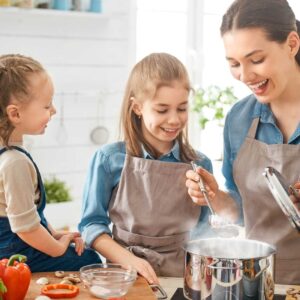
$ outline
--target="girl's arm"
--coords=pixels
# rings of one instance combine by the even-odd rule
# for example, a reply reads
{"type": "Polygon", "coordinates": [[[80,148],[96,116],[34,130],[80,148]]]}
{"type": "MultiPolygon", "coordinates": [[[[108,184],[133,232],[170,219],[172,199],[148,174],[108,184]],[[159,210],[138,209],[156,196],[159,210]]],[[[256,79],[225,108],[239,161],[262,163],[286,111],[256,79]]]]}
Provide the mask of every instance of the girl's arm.
{"type": "Polygon", "coordinates": [[[57,257],[63,255],[67,249],[71,241],[76,237],[74,233],[70,233],[63,235],[57,240],[40,224],[39,224],[37,228],[27,232],[18,232],[17,234],[21,239],[32,247],[52,257],[57,257]]]}
{"type": "Polygon", "coordinates": [[[158,279],[151,265],[144,259],[138,257],[126,249],[121,246],[116,242],[107,234],[102,234],[93,242],[92,246],[95,250],[99,252],[104,256],[110,261],[116,263],[126,266],[126,265],[130,265],[137,270],[139,274],[146,278],[147,281],[151,284],[155,283],[158,284],[158,279]]]}

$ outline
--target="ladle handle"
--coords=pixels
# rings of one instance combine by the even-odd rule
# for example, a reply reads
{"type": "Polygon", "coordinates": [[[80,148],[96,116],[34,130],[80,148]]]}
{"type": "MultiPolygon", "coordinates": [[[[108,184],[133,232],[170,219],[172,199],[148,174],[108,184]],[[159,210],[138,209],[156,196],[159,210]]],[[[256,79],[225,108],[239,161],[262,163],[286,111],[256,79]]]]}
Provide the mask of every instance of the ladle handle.
{"type": "MultiPolygon", "coordinates": [[[[215,212],[212,207],[209,199],[208,194],[203,181],[202,177],[198,174],[199,176],[198,187],[199,185],[200,190],[202,193],[209,208],[211,212],[211,214],[215,215],[215,212]]],[[[194,171],[196,172],[198,166],[197,165],[194,161],[191,161],[191,165],[192,165],[194,171]]]]}

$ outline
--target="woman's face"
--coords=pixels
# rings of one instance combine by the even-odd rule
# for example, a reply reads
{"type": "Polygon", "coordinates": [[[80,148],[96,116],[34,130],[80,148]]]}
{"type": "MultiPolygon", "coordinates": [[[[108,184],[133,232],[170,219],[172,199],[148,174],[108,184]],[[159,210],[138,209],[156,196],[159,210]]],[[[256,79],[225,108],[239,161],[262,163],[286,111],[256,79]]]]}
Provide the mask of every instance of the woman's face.
{"type": "Polygon", "coordinates": [[[170,86],[163,86],[158,89],[153,99],[147,99],[141,104],[135,104],[135,112],[142,117],[142,128],[143,134],[147,141],[160,153],[167,153],[172,148],[174,141],[186,125],[188,118],[188,102],[189,92],[180,82],[175,82],[170,86]]]}
{"type": "Polygon", "coordinates": [[[295,58],[296,53],[299,48],[299,36],[295,33],[291,33],[287,41],[281,44],[275,41],[268,40],[264,31],[258,28],[240,29],[230,31],[224,34],[223,39],[226,56],[232,74],[236,79],[241,81],[247,85],[256,96],[259,101],[263,103],[268,103],[280,100],[287,94],[289,89],[293,83],[297,69],[295,58]]]}

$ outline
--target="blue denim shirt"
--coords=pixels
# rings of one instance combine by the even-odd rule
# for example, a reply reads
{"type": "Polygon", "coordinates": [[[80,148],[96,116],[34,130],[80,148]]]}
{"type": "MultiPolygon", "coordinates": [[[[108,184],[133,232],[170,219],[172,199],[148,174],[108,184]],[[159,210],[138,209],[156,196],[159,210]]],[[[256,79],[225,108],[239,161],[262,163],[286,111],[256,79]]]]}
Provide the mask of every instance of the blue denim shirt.
{"type": "MultiPolygon", "coordinates": [[[[109,144],[102,147],[94,154],[90,164],[84,189],[81,221],[79,224],[79,229],[87,245],[90,246],[97,237],[104,233],[111,234],[111,232],[109,228],[110,220],[108,213],[108,209],[113,190],[118,184],[120,180],[122,170],[124,165],[126,153],[125,142],[116,142],[118,143],[109,144]]],[[[167,154],[160,157],[159,160],[166,162],[180,162],[179,149],[178,143],[176,143],[171,151],[167,154]]],[[[204,154],[197,152],[199,159],[197,163],[212,173],[212,162],[204,154]]],[[[153,159],[150,154],[143,150],[143,157],[146,159],[153,159]]]]}
{"type": "MultiPolygon", "coordinates": [[[[225,178],[225,185],[230,194],[239,203],[242,213],[242,201],[239,193],[233,178],[233,164],[242,145],[245,139],[254,118],[260,117],[260,120],[256,134],[256,139],[267,144],[283,144],[284,140],[283,136],[279,128],[277,127],[275,118],[268,104],[263,104],[257,101],[254,95],[249,95],[234,105],[227,115],[224,130],[224,157],[222,171],[225,178]]],[[[300,124],[289,140],[288,144],[300,144],[300,124]]]]}

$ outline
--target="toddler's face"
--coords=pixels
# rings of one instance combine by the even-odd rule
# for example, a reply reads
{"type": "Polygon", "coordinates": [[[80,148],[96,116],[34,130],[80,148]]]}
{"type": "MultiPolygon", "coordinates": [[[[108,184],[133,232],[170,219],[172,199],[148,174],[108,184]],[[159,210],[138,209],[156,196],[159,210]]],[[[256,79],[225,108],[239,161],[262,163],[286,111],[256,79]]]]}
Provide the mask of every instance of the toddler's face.
{"type": "Polygon", "coordinates": [[[30,79],[31,86],[29,91],[31,95],[27,102],[21,105],[19,110],[20,118],[20,123],[16,127],[17,130],[23,134],[36,135],[43,134],[52,115],[56,113],[56,110],[52,103],[54,91],[53,84],[51,79],[48,74],[43,72],[44,73],[37,73],[32,75],[30,79]]]}

